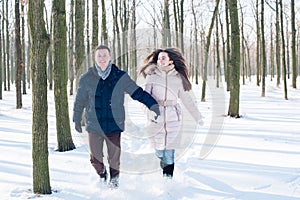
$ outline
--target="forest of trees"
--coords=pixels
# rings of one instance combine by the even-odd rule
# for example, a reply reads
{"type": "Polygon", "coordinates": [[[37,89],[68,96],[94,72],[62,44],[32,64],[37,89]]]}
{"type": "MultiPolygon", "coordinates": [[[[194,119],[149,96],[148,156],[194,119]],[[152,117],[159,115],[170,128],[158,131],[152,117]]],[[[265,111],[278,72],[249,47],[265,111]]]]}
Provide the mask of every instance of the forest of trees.
{"type": "Polygon", "coordinates": [[[184,54],[190,68],[190,77],[197,85],[202,83],[201,100],[205,101],[207,79],[214,79],[216,88],[220,88],[220,82],[226,82],[226,89],[230,94],[230,100],[227,114],[232,117],[240,117],[239,110],[240,84],[245,84],[245,80],[254,81],[261,90],[261,97],[266,96],[266,77],[276,82],[277,86],[283,86],[283,98],[288,100],[288,90],[287,79],[291,79],[293,89],[297,87],[296,80],[300,73],[300,33],[300,5],[296,5],[294,0],[196,0],[134,0],[130,1],[122,0],[33,0],[0,0],[0,100],[6,98],[1,91],[10,91],[12,84],[16,89],[16,109],[22,108],[22,95],[26,94],[28,89],[32,90],[32,105],[33,116],[32,127],[33,147],[32,154],[34,166],[33,183],[35,193],[47,194],[51,193],[48,169],[48,153],[47,90],[54,90],[56,116],[57,144],[57,151],[67,151],[76,148],[72,140],[68,107],[68,95],[73,95],[80,75],[85,72],[87,68],[93,64],[93,49],[100,44],[106,44],[111,48],[115,64],[129,73],[133,78],[137,78],[137,67],[141,65],[146,55],[155,48],[178,47],[184,54]]]}

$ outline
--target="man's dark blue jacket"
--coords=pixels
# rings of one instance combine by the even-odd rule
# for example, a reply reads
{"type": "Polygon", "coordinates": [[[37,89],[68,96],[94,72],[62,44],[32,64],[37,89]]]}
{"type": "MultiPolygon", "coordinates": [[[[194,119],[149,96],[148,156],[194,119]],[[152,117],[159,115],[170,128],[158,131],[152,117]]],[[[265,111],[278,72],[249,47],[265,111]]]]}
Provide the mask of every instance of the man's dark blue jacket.
{"type": "Polygon", "coordinates": [[[87,72],[80,77],[78,88],[74,104],[73,115],[73,121],[76,123],[80,123],[82,119],[82,115],[85,108],[85,126],[87,132],[92,133],[102,133],[106,134],[122,132],[124,131],[125,115],[124,103],[125,93],[129,94],[134,100],[137,100],[145,105],[159,115],[159,108],[156,100],[133,81],[126,72],[119,69],[113,64],[110,74],[105,80],[101,79],[95,66],[89,68],[87,72]]]}

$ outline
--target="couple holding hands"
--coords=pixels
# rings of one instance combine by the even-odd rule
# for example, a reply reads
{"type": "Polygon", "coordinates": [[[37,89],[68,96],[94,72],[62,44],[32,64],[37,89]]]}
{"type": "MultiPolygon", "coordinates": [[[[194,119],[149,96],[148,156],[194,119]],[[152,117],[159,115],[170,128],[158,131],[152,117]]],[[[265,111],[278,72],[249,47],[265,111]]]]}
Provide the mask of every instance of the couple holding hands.
{"type": "Polygon", "coordinates": [[[151,137],[149,138],[155,150],[155,154],[159,159],[164,177],[172,178],[174,169],[174,157],[176,145],[175,139],[180,132],[182,117],[181,108],[179,102],[179,98],[190,113],[199,125],[203,125],[202,116],[194,101],[188,92],[192,89],[192,85],[189,80],[186,62],[181,52],[176,48],[157,49],[147,56],[143,64],[140,68],[138,73],[146,78],[146,84],[144,89],[138,86],[125,71],[120,70],[116,65],[112,63],[112,58],[110,48],[104,45],[100,45],[95,50],[95,64],[91,67],[80,78],[79,82],[73,110],[73,121],[78,132],[82,132],[81,124],[83,111],[85,114],[85,128],[88,134],[88,138],[90,150],[90,161],[102,181],[106,182],[108,175],[106,168],[103,161],[103,147],[104,141],[106,142],[110,177],[109,184],[110,188],[118,188],[119,184],[121,145],[121,134],[124,130],[125,124],[125,112],[124,103],[125,93],[129,94],[131,98],[144,104],[149,110],[153,114],[150,120],[151,127],[158,127],[149,129],[151,137]]]}

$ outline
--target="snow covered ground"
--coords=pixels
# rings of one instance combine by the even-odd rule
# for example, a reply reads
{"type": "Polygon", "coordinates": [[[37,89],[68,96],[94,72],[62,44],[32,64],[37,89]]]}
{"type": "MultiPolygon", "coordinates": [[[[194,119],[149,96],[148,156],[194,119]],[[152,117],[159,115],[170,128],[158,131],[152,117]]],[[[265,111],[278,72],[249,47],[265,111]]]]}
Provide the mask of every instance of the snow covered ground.
{"type": "MultiPolygon", "coordinates": [[[[247,81],[246,85],[241,85],[240,106],[240,113],[243,118],[235,119],[224,116],[228,108],[229,93],[220,88],[215,90],[213,85],[209,87],[206,102],[200,102],[201,86],[194,85],[194,91],[202,113],[205,117],[205,123],[203,127],[197,127],[188,114],[184,113],[183,135],[181,148],[177,150],[174,176],[173,180],[166,180],[162,178],[156,158],[144,132],[146,124],[146,117],[141,105],[129,99],[126,105],[128,112],[127,131],[122,134],[122,155],[120,185],[118,190],[111,190],[99,183],[97,175],[89,162],[89,153],[85,134],[78,134],[71,123],[73,138],[77,148],[68,152],[56,152],[55,113],[53,95],[53,91],[49,91],[48,101],[49,105],[49,161],[51,185],[53,191],[52,195],[33,195],[32,188],[31,130],[31,90],[28,95],[23,95],[23,109],[15,110],[15,90],[3,92],[3,98],[0,102],[0,199],[29,199],[33,198],[46,200],[123,199],[142,199],[146,200],[159,199],[187,199],[216,200],[222,199],[231,200],[287,200],[300,199],[300,82],[298,77],[297,89],[292,89],[289,81],[288,92],[289,100],[284,100],[283,91],[283,84],[278,88],[275,81],[267,81],[266,97],[261,97],[261,88],[256,86],[255,82],[247,81]]],[[[71,117],[74,97],[70,97],[69,102],[71,117]]]]}

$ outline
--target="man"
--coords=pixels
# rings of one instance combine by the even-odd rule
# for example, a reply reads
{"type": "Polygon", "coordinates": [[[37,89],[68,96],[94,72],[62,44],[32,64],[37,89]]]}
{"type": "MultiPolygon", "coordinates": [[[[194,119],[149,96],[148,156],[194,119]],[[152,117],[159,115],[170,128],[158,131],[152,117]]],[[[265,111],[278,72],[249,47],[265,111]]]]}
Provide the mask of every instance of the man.
{"type": "Polygon", "coordinates": [[[108,154],[108,158],[110,179],[109,186],[116,189],[119,185],[120,161],[121,148],[120,145],[121,134],[124,130],[125,113],[124,104],[124,97],[125,93],[129,94],[134,100],[137,100],[145,105],[156,114],[155,119],[160,115],[159,107],[157,102],[150,94],[146,92],[133,81],[126,72],[121,70],[111,62],[111,54],[110,50],[107,46],[101,45],[95,49],[95,62],[94,66],[90,67],[87,72],[80,77],[79,83],[73,110],[73,122],[75,122],[75,128],[78,132],[82,132],[81,123],[83,112],[85,108],[85,124],[88,135],[90,150],[90,161],[97,173],[105,183],[108,175],[103,160],[103,143],[106,142],[108,154]]]}

